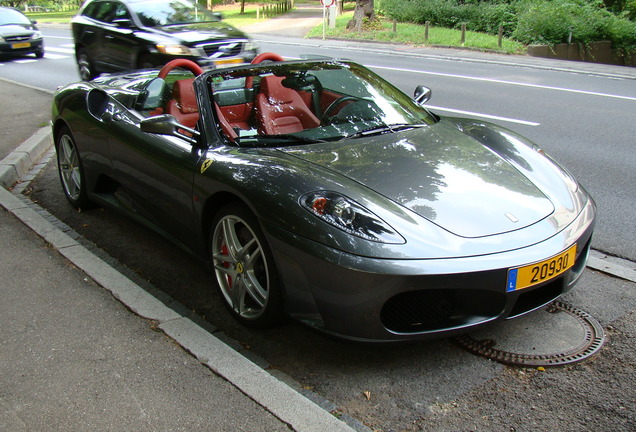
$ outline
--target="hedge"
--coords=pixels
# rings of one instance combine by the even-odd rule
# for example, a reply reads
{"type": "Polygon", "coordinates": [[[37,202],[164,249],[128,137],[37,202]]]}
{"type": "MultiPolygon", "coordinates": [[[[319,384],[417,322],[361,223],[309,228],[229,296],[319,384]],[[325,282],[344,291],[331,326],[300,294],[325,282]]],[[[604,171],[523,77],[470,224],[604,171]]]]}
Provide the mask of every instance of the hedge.
{"type": "Polygon", "coordinates": [[[379,12],[397,21],[423,24],[428,20],[432,25],[458,29],[465,23],[468,30],[497,34],[500,25],[503,26],[504,35],[526,44],[554,44],[567,42],[582,43],[604,40],[611,40],[614,47],[631,50],[636,49],[636,22],[629,19],[631,12],[629,4],[625,11],[618,15],[613,14],[606,10],[601,2],[594,0],[496,0],[492,1],[464,0],[376,0],[376,7],[379,12]]]}

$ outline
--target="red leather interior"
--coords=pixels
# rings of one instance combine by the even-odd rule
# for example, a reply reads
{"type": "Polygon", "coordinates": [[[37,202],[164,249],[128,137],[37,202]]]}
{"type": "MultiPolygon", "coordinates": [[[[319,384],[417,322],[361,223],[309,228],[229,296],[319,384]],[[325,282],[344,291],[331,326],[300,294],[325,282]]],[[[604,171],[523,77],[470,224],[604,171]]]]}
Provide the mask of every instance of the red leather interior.
{"type": "Polygon", "coordinates": [[[173,99],[168,102],[166,108],[166,113],[174,116],[179,123],[190,128],[194,128],[199,118],[197,101],[196,100],[193,84],[194,79],[177,80],[173,85],[172,95],[173,99]]]}
{"type": "Polygon", "coordinates": [[[238,127],[242,129],[247,130],[251,129],[248,122],[252,110],[253,104],[249,102],[248,103],[235,105],[231,105],[220,107],[221,112],[230,124],[234,127],[238,127]]]}
{"type": "Polygon", "coordinates": [[[291,89],[284,87],[281,83],[283,77],[267,76],[262,79],[260,85],[260,92],[256,98],[256,111],[259,124],[259,133],[270,135],[293,133],[307,129],[317,127],[320,123],[316,116],[312,113],[297,92],[291,89]]]}
{"type": "Polygon", "coordinates": [[[219,120],[222,130],[227,137],[232,141],[236,141],[238,136],[237,134],[224,115],[217,103],[214,103],[217,116],[219,120]]]}

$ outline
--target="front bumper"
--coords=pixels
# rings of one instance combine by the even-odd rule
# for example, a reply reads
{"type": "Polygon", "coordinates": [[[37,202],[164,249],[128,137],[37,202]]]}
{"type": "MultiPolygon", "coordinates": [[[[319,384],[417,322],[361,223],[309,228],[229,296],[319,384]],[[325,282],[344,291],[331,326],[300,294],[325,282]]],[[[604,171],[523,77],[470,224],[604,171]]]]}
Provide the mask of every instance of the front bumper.
{"type": "Polygon", "coordinates": [[[449,259],[387,260],[356,256],[317,243],[274,226],[265,226],[285,290],[287,311],[291,317],[311,326],[346,339],[381,342],[415,340],[461,333],[472,327],[496,320],[512,318],[536,309],[554,300],[574,286],[584,270],[590,246],[596,210],[591,198],[581,213],[568,227],[553,237],[525,248],[495,254],[449,259]],[[540,261],[561,252],[576,243],[578,247],[574,267],[555,278],[530,288],[506,293],[507,275],[509,268],[540,261]]]}
{"type": "Polygon", "coordinates": [[[43,50],[43,39],[36,40],[38,39],[21,42],[10,42],[0,41],[0,54],[5,55],[21,55],[39,52],[43,50]]]}

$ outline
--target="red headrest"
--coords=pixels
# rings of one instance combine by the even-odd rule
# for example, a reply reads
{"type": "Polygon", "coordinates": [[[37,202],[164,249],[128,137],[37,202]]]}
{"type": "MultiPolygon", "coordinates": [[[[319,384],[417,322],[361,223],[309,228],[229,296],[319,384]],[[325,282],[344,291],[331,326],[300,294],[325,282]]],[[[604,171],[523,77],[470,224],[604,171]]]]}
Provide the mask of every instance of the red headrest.
{"type": "Polygon", "coordinates": [[[267,97],[270,104],[285,104],[293,102],[294,90],[284,87],[282,84],[283,77],[277,77],[272,75],[264,77],[261,81],[261,92],[267,97]]]}
{"type": "Polygon", "coordinates": [[[194,79],[183,79],[175,82],[173,86],[173,97],[177,103],[179,108],[182,113],[194,113],[198,112],[198,107],[195,95],[193,84],[194,79]]]}

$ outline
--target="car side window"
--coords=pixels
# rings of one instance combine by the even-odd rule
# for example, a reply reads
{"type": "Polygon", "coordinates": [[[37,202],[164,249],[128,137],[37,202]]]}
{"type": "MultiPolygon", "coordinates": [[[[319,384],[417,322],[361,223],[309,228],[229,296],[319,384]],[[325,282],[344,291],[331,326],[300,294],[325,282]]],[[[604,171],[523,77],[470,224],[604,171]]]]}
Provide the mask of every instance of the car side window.
{"type": "Polygon", "coordinates": [[[86,16],[86,17],[94,19],[98,12],[100,7],[101,3],[97,2],[93,3],[91,3],[86,7],[82,13],[82,15],[86,16]]]}
{"type": "Polygon", "coordinates": [[[121,3],[117,3],[115,7],[115,10],[112,17],[111,22],[118,19],[130,19],[130,15],[125,5],[121,3]]]}
{"type": "Polygon", "coordinates": [[[86,15],[98,21],[106,23],[110,23],[115,17],[116,12],[118,4],[110,1],[95,3],[96,7],[90,11],[90,16],[87,12],[86,15]]]}

